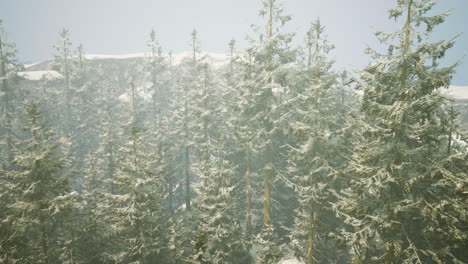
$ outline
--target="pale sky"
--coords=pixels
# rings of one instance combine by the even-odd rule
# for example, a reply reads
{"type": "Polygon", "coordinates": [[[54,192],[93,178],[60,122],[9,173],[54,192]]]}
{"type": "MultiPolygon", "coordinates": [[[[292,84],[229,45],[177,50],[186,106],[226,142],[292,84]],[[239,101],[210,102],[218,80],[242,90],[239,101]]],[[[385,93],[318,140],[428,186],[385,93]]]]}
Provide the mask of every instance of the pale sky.
{"type": "MultiPolygon", "coordinates": [[[[211,52],[226,52],[229,40],[233,38],[237,40],[238,48],[242,49],[248,46],[245,36],[251,33],[250,24],[262,24],[262,20],[258,15],[261,0],[0,0],[0,16],[9,35],[10,41],[16,43],[20,60],[25,63],[32,63],[52,58],[54,52],[53,45],[57,42],[59,31],[63,28],[71,29],[71,40],[74,46],[82,43],[87,54],[120,54],[144,52],[146,48],[145,44],[152,26],[156,31],[158,39],[165,51],[181,52],[189,49],[190,32],[195,28],[198,30],[202,49],[211,52]]],[[[283,0],[287,12],[292,15],[292,21],[288,23],[287,30],[296,32],[294,44],[300,44],[311,22],[319,16],[326,28],[329,39],[337,48],[331,54],[336,60],[336,68],[349,70],[365,66],[370,59],[363,52],[367,46],[378,48],[379,44],[373,35],[374,31],[380,30],[387,31],[403,26],[388,19],[388,9],[395,6],[397,0],[283,0]]],[[[452,9],[452,14],[433,36],[434,40],[447,39],[461,33],[456,45],[446,56],[445,63],[452,63],[468,55],[468,0],[440,0],[434,12],[452,9]]],[[[468,58],[465,58],[463,63],[458,69],[452,85],[468,85],[468,58]]]]}

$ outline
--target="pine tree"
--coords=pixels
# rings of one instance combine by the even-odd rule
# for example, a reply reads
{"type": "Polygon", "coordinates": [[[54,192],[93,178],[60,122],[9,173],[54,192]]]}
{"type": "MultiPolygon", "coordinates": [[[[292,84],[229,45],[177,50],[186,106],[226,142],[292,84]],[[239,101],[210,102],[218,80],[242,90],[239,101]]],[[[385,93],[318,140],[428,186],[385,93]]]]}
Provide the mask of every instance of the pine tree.
{"type": "Polygon", "coordinates": [[[221,138],[217,144],[218,146],[217,152],[210,163],[210,173],[200,178],[197,189],[197,197],[195,203],[197,218],[199,222],[198,229],[198,235],[195,240],[195,263],[248,263],[251,261],[247,249],[247,245],[244,239],[242,224],[242,220],[239,216],[238,193],[240,186],[236,177],[237,175],[235,167],[229,162],[228,155],[223,149],[225,141],[221,138]]]}
{"type": "Polygon", "coordinates": [[[78,146],[74,146],[76,164],[74,164],[77,170],[82,170],[86,154],[97,145],[98,139],[96,136],[98,134],[95,128],[99,118],[97,115],[100,106],[96,99],[100,97],[100,93],[102,82],[102,74],[96,73],[94,67],[92,67],[86,58],[82,43],[76,49],[76,55],[70,61],[74,69],[73,78],[70,79],[71,86],[73,87],[73,95],[71,98],[71,105],[73,112],[73,138],[75,142],[79,142],[78,146]]]}
{"type": "Polygon", "coordinates": [[[86,263],[103,263],[106,259],[106,254],[112,247],[112,235],[109,231],[108,223],[112,223],[113,218],[109,200],[116,191],[113,181],[119,158],[117,151],[117,132],[118,122],[114,119],[118,115],[116,107],[118,100],[109,83],[109,78],[105,76],[99,75],[97,80],[93,81],[93,86],[98,91],[98,95],[93,99],[94,108],[95,112],[90,119],[95,119],[96,125],[91,127],[95,132],[99,142],[95,148],[90,149],[84,160],[83,171],[83,187],[79,206],[75,210],[75,217],[80,221],[67,229],[74,231],[73,247],[76,260],[86,263]]]}
{"type": "Polygon", "coordinates": [[[202,71],[199,85],[195,85],[197,90],[194,90],[191,98],[192,112],[192,120],[194,121],[194,125],[192,128],[192,136],[194,143],[194,152],[198,158],[193,158],[194,168],[196,168],[198,178],[206,178],[210,173],[210,165],[216,139],[215,130],[216,123],[215,116],[216,106],[213,101],[218,101],[217,95],[210,77],[210,70],[207,63],[204,63],[202,67],[202,71]]]}
{"type": "Polygon", "coordinates": [[[170,120],[171,116],[172,104],[170,99],[172,94],[172,81],[170,75],[168,64],[162,54],[162,50],[156,38],[156,34],[154,28],[150,33],[150,37],[147,46],[151,49],[146,59],[145,72],[147,76],[149,89],[149,94],[151,94],[150,110],[147,118],[148,126],[153,132],[152,134],[154,138],[150,143],[155,150],[156,154],[155,170],[158,175],[162,175],[165,186],[164,195],[167,197],[166,202],[169,217],[173,213],[174,205],[174,186],[176,185],[174,163],[174,151],[172,145],[173,139],[171,133],[172,120],[170,120]]]}
{"type": "Polygon", "coordinates": [[[197,235],[195,239],[195,262],[200,263],[248,263],[249,259],[246,249],[239,212],[239,189],[240,185],[236,168],[231,162],[233,158],[227,149],[232,138],[228,125],[228,110],[229,106],[226,87],[221,84],[218,79],[213,79],[214,71],[205,63],[203,67],[201,91],[193,99],[195,117],[200,125],[195,131],[199,135],[196,136],[197,148],[199,158],[196,165],[198,171],[195,206],[196,210],[195,214],[198,221],[197,230],[197,235]]]}
{"type": "Polygon", "coordinates": [[[53,105],[57,116],[61,122],[59,126],[60,135],[68,138],[69,141],[68,148],[64,153],[67,157],[66,162],[69,169],[74,172],[75,179],[74,186],[75,190],[81,193],[82,185],[82,172],[85,156],[89,149],[96,144],[97,140],[94,136],[96,133],[92,129],[91,125],[95,122],[94,116],[95,108],[92,104],[97,91],[90,80],[92,78],[92,74],[86,66],[82,45],[78,46],[77,56],[73,56],[72,45],[70,38],[70,31],[64,28],[60,33],[60,41],[54,46],[58,54],[54,55],[53,69],[57,70],[63,77],[59,82],[57,92],[57,98],[59,106],[53,105]]]}
{"type": "Polygon", "coordinates": [[[231,40],[228,44],[229,50],[228,55],[230,59],[229,64],[222,70],[224,75],[219,84],[219,88],[222,94],[217,100],[221,101],[221,108],[218,112],[223,114],[220,120],[225,120],[224,129],[225,132],[220,132],[220,135],[226,134],[225,146],[229,152],[230,162],[236,164],[237,183],[243,186],[237,193],[237,199],[239,214],[243,216],[244,241],[250,249],[255,230],[254,227],[254,222],[256,214],[253,204],[257,205],[253,192],[254,186],[258,177],[253,176],[257,169],[254,163],[256,154],[255,145],[253,141],[254,127],[250,126],[251,112],[243,111],[249,108],[253,103],[253,98],[252,94],[254,81],[253,76],[253,58],[251,52],[236,53],[235,40],[231,40]]]}
{"type": "Polygon", "coordinates": [[[9,166],[13,159],[12,141],[13,133],[14,105],[13,100],[15,96],[14,91],[13,82],[16,77],[16,73],[20,70],[21,66],[17,63],[15,45],[8,42],[8,37],[1,20],[0,21],[0,80],[1,84],[0,95],[1,108],[0,116],[1,120],[0,129],[0,134],[3,134],[0,138],[0,155],[2,162],[1,166],[9,166]]]}
{"type": "Polygon", "coordinates": [[[264,247],[258,259],[261,263],[273,263],[279,259],[279,250],[273,241],[272,202],[272,183],[274,179],[274,171],[279,169],[273,163],[278,162],[280,154],[280,145],[278,140],[282,138],[279,121],[282,115],[281,102],[284,95],[288,92],[285,87],[286,83],[282,73],[286,65],[295,60],[295,51],[288,46],[294,34],[281,32],[283,25],[291,19],[289,15],[284,15],[284,7],[275,0],[265,0],[259,14],[267,19],[264,33],[259,26],[254,28],[259,35],[259,40],[252,40],[252,46],[251,50],[255,65],[253,73],[254,85],[252,90],[253,102],[244,109],[246,116],[250,116],[248,126],[256,127],[254,134],[255,140],[260,142],[260,151],[263,156],[263,167],[262,171],[264,184],[263,228],[262,243],[264,247]]]}
{"type": "Polygon", "coordinates": [[[328,240],[329,231],[337,228],[337,220],[332,216],[329,204],[332,198],[330,189],[339,188],[339,170],[343,168],[346,163],[343,135],[346,117],[342,114],[340,103],[341,96],[338,92],[338,75],[331,70],[333,62],[326,57],[333,47],[326,39],[324,33],[325,29],[318,18],[311,26],[306,37],[306,68],[300,68],[295,79],[297,80],[286,103],[288,109],[290,109],[288,119],[294,137],[290,140],[291,148],[289,154],[289,172],[293,177],[300,205],[297,211],[294,229],[292,233],[294,249],[299,258],[306,260],[308,264],[315,263],[320,263],[331,258],[341,263],[339,251],[334,242],[328,240]]]}
{"type": "Polygon", "coordinates": [[[346,174],[350,175],[349,188],[342,191],[335,206],[338,213],[353,230],[345,233],[356,257],[355,263],[375,261],[386,263],[462,263],[467,261],[466,254],[460,250],[466,246],[466,234],[463,230],[463,219],[466,214],[466,200],[462,194],[467,182],[465,153],[453,150],[448,154],[450,124],[446,106],[447,99],[442,96],[441,89],[449,86],[456,65],[441,67],[440,62],[446,51],[454,45],[454,39],[429,44],[428,38],[436,26],[443,23],[448,14],[427,15],[436,2],[427,0],[399,0],[395,9],[390,10],[390,17],[397,19],[403,16],[405,23],[401,29],[394,33],[377,32],[380,41],[387,45],[387,54],[382,54],[368,49],[374,62],[361,71],[357,86],[364,94],[361,108],[365,115],[365,139],[357,149],[346,174]]]}
{"type": "Polygon", "coordinates": [[[161,123],[163,111],[165,107],[165,103],[166,91],[164,91],[166,63],[165,59],[162,55],[162,50],[156,38],[156,34],[153,28],[150,34],[150,38],[147,44],[150,50],[146,60],[146,70],[150,84],[150,92],[152,96],[153,111],[152,113],[158,126],[160,121],[161,123]]]}
{"type": "Polygon", "coordinates": [[[113,207],[117,216],[113,221],[112,232],[116,234],[118,239],[123,241],[121,245],[115,245],[115,252],[109,257],[115,261],[120,261],[132,263],[150,263],[165,256],[160,255],[166,246],[162,223],[164,218],[163,198],[162,194],[163,178],[154,171],[154,157],[143,143],[148,141],[148,136],[145,132],[140,104],[139,89],[133,76],[131,81],[129,94],[131,111],[127,118],[126,130],[122,136],[126,137],[120,147],[119,152],[124,156],[115,174],[113,182],[117,189],[116,194],[112,195],[113,207]]]}
{"type": "Polygon", "coordinates": [[[202,124],[200,118],[196,116],[197,107],[201,104],[200,99],[203,94],[202,58],[197,30],[194,30],[191,35],[190,45],[192,49],[190,56],[184,57],[179,65],[172,65],[172,54],[169,58],[169,77],[171,81],[167,83],[172,89],[167,99],[168,107],[166,126],[171,147],[166,149],[171,153],[171,170],[168,176],[171,210],[170,218],[171,228],[171,248],[174,262],[190,263],[193,258],[193,250],[192,241],[196,227],[196,220],[192,210],[192,205],[194,197],[193,182],[199,174],[198,169],[199,154],[198,143],[201,139],[201,130],[202,124]]]}
{"type": "Polygon", "coordinates": [[[62,228],[67,220],[67,216],[71,211],[76,195],[72,192],[69,177],[63,171],[64,160],[60,157],[59,144],[55,143],[53,134],[41,123],[37,105],[31,102],[27,109],[29,121],[25,129],[27,139],[19,139],[15,142],[14,169],[0,171],[4,176],[3,182],[8,188],[8,205],[6,209],[6,215],[2,224],[2,231],[6,233],[2,237],[1,258],[3,263],[55,263],[61,259],[62,264],[67,254],[67,241],[62,240],[67,236],[62,228]]]}
{"type": "Polygon", "coordinates": [[[191,141],[192,137],[193,128],[196,124],[193,123],[191,119],[193,114],[192,104],[192,100],[195,94],[199,92],[200,78],[199,72],[200,68],[199,58],[200,54],[200,46],[198,38],[198,32],[194,29],[191,35],[191,45],[193,54],[191,59],[185,61],[185,64],[181,65],[181,69],[183,76],[182,82],[183,92],[182,98],[183,102],[183,113],[182,120],[183,131],[184,165],[184,175],[185,181],[184,185],[185,193],[185,206],[186,210],[190,210],[191,206],[191,199],[192,199],[190,183],[191,163],[190,157],[191,147],[195,144],[191,141]]]}
{"type": "Polygon", "coordinates": [[[236,80],[233,75],[228,83],[232,83],[234,94],[231,98],[237,99],[231,105],[232,111],[229,123],[232,124],[237,147],[238,155],[245,158],[239,160],[237,164],[242,165],[241,171],[245,176],[244,183],[245,181],[245,236],[250,243],[256,231],[254,219],[256,215],[255,210],[255,188],[257,177],[255,177],[258,169],[255,165],[256,161],[255,157],[260,155],[260,150],[254,147],[258,144],[258,138],[255,142],[255,132],[257,128],[252,121],[256,114],[254,110],[255,102],[254,100],[255,86],[253,56],[251,48],[243,54],[238,56],[240,67],[236,80]]]}
{"type": "Polygon", "coordinates": [[[63,128],[66,135],[71,133],[73,121],[72,105],[72,101],[74,94],[74,90],[72,86],[72,80],[74,73],[74,69],[71,46],[72,44],[70,40],[70,33],[68,29],[63,29],[60,33],[60,39],[57,43],[55,47],[58,53],[55,57],[54,63],[55,63],[53,68],[63,75],[64,79],[63,87],[61,92],[63,96],[62,101],[63,108],[62,119],[64,123],[65,127],[63,128]]]}

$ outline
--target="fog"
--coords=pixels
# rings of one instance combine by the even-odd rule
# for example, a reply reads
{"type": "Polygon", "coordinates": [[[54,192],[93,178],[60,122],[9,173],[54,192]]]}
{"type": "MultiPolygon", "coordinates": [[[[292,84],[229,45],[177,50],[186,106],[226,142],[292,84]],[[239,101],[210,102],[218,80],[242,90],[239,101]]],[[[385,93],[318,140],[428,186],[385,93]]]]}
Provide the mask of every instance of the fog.
{"type": "Polygon", "coordinates": [[[449,13],[439,13],[440,7],[429,0],[388,1],[390,18],[378,18],[396,25],[378,31],[370,47],[344,59],[329,34],[326,19],[311,17],[309,22],[298,27],[289,26],[296,16],[287,7],[298,5],[276,0],[258,0],[257,23],[248,31],[231,33],[248,37],[244,40],[226,40],[224,52],[206,49],[197,29],[186,35],[185,48],[163,47],[157,27],[146,33],[141,45],[144,50],[112,55],[111,47],[102,53],[87,53],[86,43],[73,42],[73,31],[65,28],[56,34],[51,58],[24,65],[6,26],[0,22],[0,263],[269,263],[273,264],[330,263],[467,263],[468,123],[468,86],[452,84],[460,66],[449,53],[457,42],[457,38],[433,39],[437,27],[451,27],[449,13]],[[349,67],[342,61],[367,56],[368,64],[359,62],[360,67],[349,67]]]}

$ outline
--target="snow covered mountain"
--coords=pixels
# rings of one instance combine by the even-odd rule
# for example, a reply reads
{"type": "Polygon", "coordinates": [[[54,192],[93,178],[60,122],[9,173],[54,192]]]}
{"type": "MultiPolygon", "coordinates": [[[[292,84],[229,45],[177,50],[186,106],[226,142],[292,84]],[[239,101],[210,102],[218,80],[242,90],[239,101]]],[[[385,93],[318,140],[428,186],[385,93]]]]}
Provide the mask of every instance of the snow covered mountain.
{"type": "MultiPolygon", "coordinates": [[[[112,61],[113,63],[124,64],[128,62],[138,61],[142,61],[149,54],[145,53],[133,53],[131,54],[86,54],[85,58],[92,63],[102,63],[112,61]]],[[[218,67],[225,65],[229,60],[228,54],[208,52],[201,52],[201,56],[205,57],[205,61],[213,66],[218,67]]],[[[46,60],[46,61],[25,65],[26,71],[51,70],[52,66],[52,60],[46,60]]],[[[186,52],[176,53],[172,54],[171,61],[172,65],[178,65],[185,58],[190,58],[192,55],[191,51],[184,51],[186,52]]],[[[163,55],[169,63],[169,54],[163,54],[163,55]]]]}
{"type": "MultiPolygon", "coordinates": [[[[134,53],[132,54],[86,54],[85,57],[89,65],[105,73],[108,73],[113,76],[129,76],[136,71],[138,65],[142,65],[148,53],[134,53]]],[[[46,60],[46,61],[25,65],[25,71],[17,74],[27,80],[33,81],[37,81],[45,78],[50,80],[62,78],[61,74],[52,70],[53,60],[46,60]]],[[[460,124],[464,129],[468,131],[468,86],[451,86],[443,93],[453,100],[454,107],[460,112],[460,124]]],[[[229,62],[229,55],[221,53],[201,52],[207,62],[217,68],[221,67],[229,62]]],[[[180,64],[184,58],[190,58],[192,55],[191,51],[172,54],[170,61],[173,66],[180,64]]],[[[163,55],[169,63],[169,54],[163,54],[163,55]]],[[[121,81],[115,79],[116,83],[121,81]]]]}
{"type": "Polygon", "coordinates": [[[448,90],[447,95],[448,97],[454,99],[453,104],[456,109],[460,114],[459,118],[460,122],[460,125],[464,132],[468,132],[468,86],[451,86],[448,90]]]}
{"type": "Polygon", "coordinates": [[[63,77],[59,72],[51,70],[38,70],[36,71],[30,71],[18,72],[18,76],[28,80],[35,81],[40,80],[44,78],[51,80],[54,79],[59,79],[63,78],[63,77]]]}
{"type": "Polygon", "coordinates": [[[468,86],[450,86],[450,87],[447,92],[447,96],[456,100],[468,100],[468,86]]]}
{"type": "MultiPolygon", "coordinates": [[[[135,53],[131,54],[121,54],[117,55],[113,54],[86,54],[85,57],[89,66],[99,70],[100,71],[105,74],[107,73],[111,76],[130,76],[138,69],[137,65],[142,65],[148,54],[146,53],[135,53]]],[[[43,78],[50,80],[62,78],[61,74],[53,70],[53,59],[25,65],[25,71],[17,74],[27,80],[33,81],[37,81],[43,78]]],[[[216,68],[222,67],[224,65],[229,62],[228,54],[207,52],[200,52],[205,61],[216,68]]],[[[193,55],[189,50],[184,52],[172,54],[170,58],[168,54],[163,54],[167,61],[173,66],[180,64],[184,58],[189,58],[193,55]]]]}

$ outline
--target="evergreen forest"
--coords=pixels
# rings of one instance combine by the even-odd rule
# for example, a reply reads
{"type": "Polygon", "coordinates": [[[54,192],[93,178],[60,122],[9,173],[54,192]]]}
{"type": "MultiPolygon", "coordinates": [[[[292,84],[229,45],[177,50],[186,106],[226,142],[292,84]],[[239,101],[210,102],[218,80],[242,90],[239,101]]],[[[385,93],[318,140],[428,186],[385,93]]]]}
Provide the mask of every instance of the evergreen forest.
{"type": "Polygon", "coordinates": [[[433,14],[434,0],[394,0],[394,8],[388,11],[388,20],[399,25],[395,32],[375,32],[380,45],[364,50],[371,62],[361,69],[336,70],[333,57],[334,44],[327,39],[327,26],[313,17],[306,35],[300,36],[284,28],[293,17],[287,12],[287,1],[261,0],[262,8],[259,13],[264,24],[254,25],[247,35],[249,48],[239,50],[234,39],[226,44],[226,53],[221,62],[204,50],[196,29],[187,37],[188,45],[183,57],[177,57],[159,44],[157,28],[148,33],[144,57],[125,59],[90,59],[84,45],[73,43],[71,31],[65,29],[57,34],[54,58],[41,63],[43,72],[39,79],[30,78],[36,65],[28,68],[19,62],[15,44],[9,41],[6,28],[0,25],[0,264],[83,264],[88,263],[161,264],[333,264],[468,263],[468,137],[467,108],[460,108],[445,94],[461,61],[448,65],[444,59],[446,52],[456,44],[457,36],[447,40],[431,41],[431,34],[450,13],[433,14]]]}

